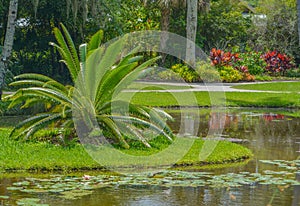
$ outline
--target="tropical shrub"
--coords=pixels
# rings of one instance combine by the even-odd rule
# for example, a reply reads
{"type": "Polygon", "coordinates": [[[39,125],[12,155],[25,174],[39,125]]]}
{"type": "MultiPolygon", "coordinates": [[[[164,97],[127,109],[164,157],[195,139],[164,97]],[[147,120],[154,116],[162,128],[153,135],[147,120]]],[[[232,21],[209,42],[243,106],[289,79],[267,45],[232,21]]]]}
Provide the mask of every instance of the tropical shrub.
{"type": "MultiPolygon", "coordinates": [[[[183,80],[181,76],[179,74],[175,73],[169,69],[165,69],[167,70],[164,70],[158,73],[158,76],[160,80],[169,81],[181,81],[183,80]]],[[[153,79],[152,77],[151,79],[153,79]]]]}
{"type": "Polygon", "coordinates": [[[265,72],[266,62],[261,58],[262,52],[256,52],[252,51],[250,52],[240,53],[239,55],[239,59],[236,63],[236,66],[246,66],[248,71],[251,75],[260,75],[264,73],[265,72]]]}
{"type": "Polygon", "coordinates": [[[289,57],[285,54],[281,54],[279,51],[275,50],[274,51],[270,51],[262,55],[262,57],[266,63],[266,70],[270,73],[274,75],[276,74],[280,74],[285,75],[286,71],[292,68],[295,68],[295,66],[293,62],[292,63],[292,58],[289,57]]]}
{"type": "Polygon", "coordinates": [[[213,48],[210,53],[210,58],[211,60],[213,65],[217,67],[220,73],[221,77],[222,80],[228,82],[235,82],[240,80],[249,81],[254,81],[255,77],[249,73],[249,71],[248,67],[242,64],[241,64],[240,60],[239,53],[224,52],[223,50],[213,48]],[[236,72],[233,72],[232,69],[236,69],[236,72]],[[226,74],[225,73],[226,71],[230,73],[226,74]]]}
{"type": "Polygon", "coordinates": [[[254,75],[252,75],[248,72],[244,72],[242,76],[243,76],[242,80],[244,81],[251,82],[256,80],[254,79],[256,79],[254,75]]]}
{"type": "Polygon", "coordinates": [[[142,71],[155,62],[158,58],[151,59],[141,64],[139,62],[143,57],[134,55],[136,50],[134,50],[120,60],[115,62],[122,50],[122,44],[115,42],[106,48],[100,44],[103,35],[102,31],[97,32],[91,39],[88,44],[82,44],[79,48],[79,55],[70,36],[65,26],[61,24],[61,31],[57,28],[54,29],[55,38],[59,44],[51,43],[59,52],[62,58],[62,62],[66,65],[70,74],[73,84],[79,84],[79,88],[71,85],[64,85],[49,77],[39,74],[22,74],[16,77],[16,81],[11,85],[21,87],[17,92],[8,97],[11,101],[10,108],[22,103],[24,108],[43,102],[47,108],[46,112],[38,114],[27,119],[16,126],[12,131],[11,136],[29,138],[41,129],[50,128],[54,126],[59,128],[59,135],[66,139],[64,136],[74,136],[74,124],[79,124],[85,129],[83,133],[84,137],[104,135],[110,140],[121,144],[123,147],[128,148],[129,146],[125,139],[125,136],[131,135],[148,147],[151,147],[144,135],[144,130],[148,129],[161,134],[171,142],[173,135],[166,123],[166,119],[172,119],[169,115],[161,110],[157,109],[153,109],[143,106],[133,105],[129,102],[116,99],[114,95],[118,94],[140,75],[142,71]],[[96,123],[101,131],[94,131],[90,124],[93,120],[91,119],[90,112],[92,112],[96,119],[96,123]],[[74,116],[73,111],[77,111],[75,115],[78,122],[73,121],[74,116]]]}
{"type": "Polygon", "coordinates": [[[220,80],[220,76],[218,70],[212,64],[204,62],[197,62],[196,67],[196,71],[200,76],[201,80],[204,82],[219,82],[220,80]]]}
{"type": "Polygon", "coordinates": [[[224,51],[219,49],[213,48],[210,53],[210,58],[212,62],[213,65],[217,67],[229,66],[233,66],[239,59],[239,54],[235,53],[234,54],[230,52],[224,52],[224,51]]]}
{"type": "Polygon", "coordinates": [[[291,69],[287,71],[286,75],[287,77],[296,78],[300,77],[300,68],[294,68],[296,69],[291,69]]]}
{"type": "Polygon", "coordinates": [[[187,82],[194,82],[199,81],[199,76],[196,71],[192,69],[188,66],[183,64],[176,64],[171,67],[171,69],[172,71],[178,74],[179,74],[179,76],[187,82]]]}
{"type": "Polygon", "coordinates": [[[231,83],[232,82],[237,82],[243,79],[243,77],[240,73],[240,72],[235,69],[231,66],[224,66],[218,69],[219,71],[220,76],[222,81],[231,83]]]}

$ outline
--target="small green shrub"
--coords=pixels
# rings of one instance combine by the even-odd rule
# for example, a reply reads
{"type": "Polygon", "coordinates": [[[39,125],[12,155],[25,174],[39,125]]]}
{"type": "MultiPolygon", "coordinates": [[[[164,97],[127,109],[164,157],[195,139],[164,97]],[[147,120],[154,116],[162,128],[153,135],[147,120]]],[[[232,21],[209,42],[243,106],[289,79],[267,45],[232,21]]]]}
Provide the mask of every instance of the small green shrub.
{"type": "Polygon", "coordinates": [[[176,64],[171,67],[171,70],[178,74],[179,74],[179,76],[187,82],[195,82],[200,80],[199,76],[196,71],[192,69],[186,65],[182,64],[176,64]]]}
{"type": "Polygon", "coordinates": [[[219,82],[221,80],[220,77],[218,70],[212,65],[210,63],[198,62],[196,66],[196,71],[200,76],[201,80],[205,82],[219,82]]]}
{"type": "Polygon", "coordinates": [[[272,78],[270,76],[264,75],[256,75],[255,78],[257,81],[272,81],[272,78]]]}
{"type": "Polygon", "coordinates": [[[240,72],[235,69],[231,66],[223,66],[225,67],[220,67],[219,70],[220,75],[223,82],[237,82],[243,79],[243,77],[240,73],[240,72]]]}
{"type": "Polygon", "coordinates": [[[287,77],[296,78],[300,77],[300,68],[296,69],[292,69],[287,71],[286,74],[287,77]]]}
{"type": "Polygon", "coordinates": [[[248,68],[248,72],[252,75],[260,75],[264,73],[265,71],[266,63],[261,57],[262,53],[260,52],[256,52],[252,51],[250,52],[244,53],[240,53],[239,56],[239,60],[235,63],[239,66],[245,66],[248,68]]]}
{"type": "Polygon", "coordinates": [[[162,71],[158,73],[159,80],[160,79],[170,81],[178,81],[182,80],[182,79],[179,74],[175,73],[172,71],[168,69],[163,71],[162,71]]]}

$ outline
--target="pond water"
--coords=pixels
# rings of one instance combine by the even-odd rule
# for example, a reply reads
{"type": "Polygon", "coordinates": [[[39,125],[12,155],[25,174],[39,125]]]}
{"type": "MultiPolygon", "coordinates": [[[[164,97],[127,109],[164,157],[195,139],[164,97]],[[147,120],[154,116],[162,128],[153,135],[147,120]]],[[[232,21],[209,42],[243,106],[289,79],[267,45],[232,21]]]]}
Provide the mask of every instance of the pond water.
{"type": "Polygon", "coordinates": [[[253,151],[255,157],[245,164],[238,164],[228,168],[202,169],[189,168],[187,172],[167,172],[154,177],[147,174],[142,174],[135,176],[117,177],[109,175],[97,174],[93,177],[82,178],[83,174],[78,174],[74,176],[45,176],[41,178],[34,175],[27,175],[23,177],[4,178],[0,179],[0,205],[28,205],[85,205],[89,206],[104,205],[183,205],[210,205],[214,206],[223,205],[285,205],[300,206],[300,161],[298,161],[300,153],[300,119],[299,111],[263,110],[232,109],[228,111],[219,111],[201,110],[198,117],[193,109],[188,109],[184,112],[170,111],[177,121],[171,123],[172,129],[179,134],[205,137],[208,132],[217,132],[223,138],[230,138],[230,140],[239,142],[253,151]],[[37,198],[35,199],[23,199],[25,198],[37,198]],[[222,128],[224,123],[224,131],[222,128]]]}

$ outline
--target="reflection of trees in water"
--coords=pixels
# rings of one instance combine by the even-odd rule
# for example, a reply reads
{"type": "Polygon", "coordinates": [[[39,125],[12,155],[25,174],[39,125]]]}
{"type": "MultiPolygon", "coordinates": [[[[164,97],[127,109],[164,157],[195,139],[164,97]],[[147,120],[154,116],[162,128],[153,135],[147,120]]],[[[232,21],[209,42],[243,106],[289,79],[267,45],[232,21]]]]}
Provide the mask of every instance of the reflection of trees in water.
{"type": "Polygon", "coordinates": [[[260,114],[248,112],[238,113],[232,113],[216,112],[204,114],[200,115],[199,117],[191,112],[187,112],[183,114],[183,118],[179,113],[171,115],[175,118],[175,122],[170,122],[171,127],[176,131],[174,132],[179,132],[179,124],[183,128],[187,128],[192,129],[193,127],[196,132],[198,129],[198,136],[206,136],[209,128],[216,131],[216,133],[222,130],[223,126],[224,126],[223,134],[231,137],[244,138],[248,137],[250,138],[254,136],[249,134],[253,134],[273,139],[271,141],[294,143],[294,139],[290,137],[300,136],[300,118],[293,118],[285,117],[284,115],[268,113],[260,114]],[[180,121],[184,120],[184,122],[180,121]]]}
{"type": "MultiPolygon", "coordinates": [[[[295,118],[273,113],[234,112],[209,112],[202,114],[198,117],[191,112],[188,112],[182,116],[189,117],[184,120],[184,124],[183,128],[189,129],[189,133],[192,133],[193,128],[196,132],[198,124],[198,136],[202,137],[206,137],[210,127],[211,133],[219,134],[225,137],[250,140],[248,146],[253,150],[255,154],[259,154],[261,158],[275,159],[273,158],[284,159],[294,159],[296,156],[295,152],[299,149],[299,145],[295,144],[297,137],[300,137],[300,118],[295,118]],[[222,131],[223,124],[225,129],[222,131]],[[194,125],[187,125],[192,124],[194,125]]],[[[180,123],[180,113],[172,116],[174,116],[176,120],[171,126],[177,133],[180,123]]]]}

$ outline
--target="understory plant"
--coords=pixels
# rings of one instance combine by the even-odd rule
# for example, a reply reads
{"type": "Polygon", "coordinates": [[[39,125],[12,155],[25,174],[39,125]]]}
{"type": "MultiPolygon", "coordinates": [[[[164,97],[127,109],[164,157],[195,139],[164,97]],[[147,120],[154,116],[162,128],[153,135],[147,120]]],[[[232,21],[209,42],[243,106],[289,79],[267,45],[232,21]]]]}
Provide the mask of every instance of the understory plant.
{"type": "Polygon", "coordinates": [[[253,81],[255,80],[254,76],[250,74],[247,66],[245,65],[241,65],[240,62],[241,58],[239,57],[239,53],[237,53],[225,52],[219,49],[213,48],[210,53],[210,58],[212,63],[218,70],[220,74],[222,80],[226,82],[237,82],[241,80],[248,81],[253,81]]]}
{"type": "Polygon", "coordinates": [[[219,69],[219,73],[222,81],[227,82],[237,82],[243,79],[243,77],[240,73],[240,72],[235,69],[231,66],[224,66],[219,69]]]}
{"type": "Polygon", "coordinates": [[[188,65],[182,64],[176,64],[171,67],[171,70],[179,75],[184,81],[189,82],[194,82],[199,81],[199,75],[194,71],[196,70],[191,69],[188,65]]]}
{"type": "Polygon", "coordinates": [[[62,58],[62,62],[66,65],[72,79],[73,85],[64,85],[57,81],[47,76],[39,74],[22,74],[16,77],[16,81],[10,85],[19,87],[18,91],[7,97],[11,102],[10,107],[22,104],[22,108],[30,107],[41,102],[45,104],[47,111],[30,117],[16,126],[11,133],[11,136],[18,138],[29,138],[42,129],[59,128],[59,134],[64,140],[66,135],[74,137],[76,123],[73,118],[75,110],[80,122],[85,129],[85,135],[93,134],[94,128],[90,128],[89,121],[94,121],[88,115],[92,112],[95,118],[97,127],[100,128],[97,134],[103,135],[111,141],[118,143],[125,148],[129,147],[125,136],[133,136],[137,140],[141,141],[146,147],[151,147],[145,134],[144,130],[150,130],[162,135],[170,141],[172,141],[173,135],[165,120],[172,118],[162,110],[142,106],[134,105],[127,101],[116,98],[118,94],[139,76],[141,72],[154,63],[159,57],[151,59],[145,62],[141,62],[144,57],[135,55],[136,51],[135,49],[117,61],[123,50],[122,42],[115,42],[106,47],[100,43],[103,37],[103,32],[99,31],[90,39],[89,43],[80,45],[78,54],[71,37],[64,25],[61,23],[61,30],[55,27],[54,32],[57,43],[50,43],[60,54],[62,58]]]}
{"type": "Polygon", "coordinates": [[[196,63],[196,70],[200,77],[203,82],[219,82],[220,80],[220,76],[218,70],[210,63],[201,61],[196,63]]]}
{"type": "Polygon", "coordinates": [[[249,52],[239,53],[239,60],[236,62],[237,66],[242,66],[247,67],[249,74],[254,75],[261,75],[265,72],[266,62],[261,58],[262,52],[251,51],[249,52]]]}
{"type": "Polygon", "coordinates": [[[274,51],[270,51],[262,55],[262,57],[266,63],[266,68],[267,72],[273,75],[275,75],[280,74],[284,76],[289,69],[295,68],[295,66],[292,60],[293,59],[289,57],[285,54],[283,54],[276,50],[272,50],[274,51]]]}

